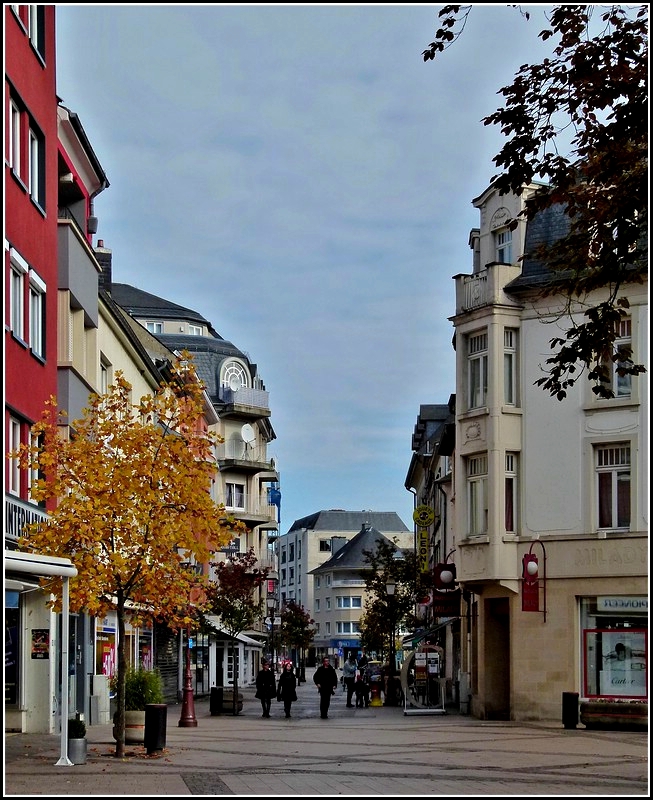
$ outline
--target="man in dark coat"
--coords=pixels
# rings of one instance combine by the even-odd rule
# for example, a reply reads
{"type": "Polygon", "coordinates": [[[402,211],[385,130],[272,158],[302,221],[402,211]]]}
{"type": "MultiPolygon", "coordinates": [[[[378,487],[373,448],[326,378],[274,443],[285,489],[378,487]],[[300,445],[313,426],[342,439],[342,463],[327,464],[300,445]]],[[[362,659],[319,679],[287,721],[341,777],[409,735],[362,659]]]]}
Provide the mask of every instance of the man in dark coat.
{"type": "Polygon", "coordinates": [[[335,691],[338,684],[338,679],[336,671],[331,665],[328,657],[324,657],[321,666],[317,668],[314,674],[313,679],[318,689],[320,696],[320,715],[322,719],[327,719],[331,696],[335,694],[335,691]]]}
{"type": "Polygon", "coordinates": [[[276,695],[276,684],[275,677],[270,668],[268,661],[264,659],[262,662],[262,668],[258,673],[256,679],[256,692],[255,697],[260,699],[263,711],[262,717],[269,718],[270,714],[271,701],[276,695]]]}

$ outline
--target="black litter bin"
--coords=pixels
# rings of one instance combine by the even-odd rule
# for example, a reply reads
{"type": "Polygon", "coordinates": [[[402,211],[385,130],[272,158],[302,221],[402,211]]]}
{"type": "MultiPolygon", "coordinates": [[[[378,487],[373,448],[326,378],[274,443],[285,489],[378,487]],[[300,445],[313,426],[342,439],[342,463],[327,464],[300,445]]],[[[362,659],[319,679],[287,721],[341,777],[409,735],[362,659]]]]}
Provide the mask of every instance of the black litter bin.
{"type": "Polygon", "coordinates": [[[166,742],[167,712],[167,704],[146,704],[145,709],[144,744],[148,754],[165,748],[166,742]]]}
{"type": "Polygon", "coordinates": [[[224,691],[223,687],[215,687],[211,687],[210,698],[210,714],[213,716],[222,714],[223,699],[224,691]]]}
{"type": "Polygon", "coordinates": [[[568,729],[575,729],[579,721],[579,693],[573,692],[562,692],[562,718],[563,726],[568,729]]]}

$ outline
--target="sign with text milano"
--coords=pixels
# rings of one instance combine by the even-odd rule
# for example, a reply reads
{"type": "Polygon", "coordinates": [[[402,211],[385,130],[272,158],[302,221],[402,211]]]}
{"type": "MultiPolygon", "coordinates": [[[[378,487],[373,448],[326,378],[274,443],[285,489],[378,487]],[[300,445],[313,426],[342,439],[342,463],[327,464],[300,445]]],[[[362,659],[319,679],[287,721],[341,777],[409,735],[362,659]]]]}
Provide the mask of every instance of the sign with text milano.
{"type": "Polygon", "coordinates": [[[452,591],[448,591],[444,592],[436,590],[433,591],[433,595],[432,612],[434,617],[445,617],[460,616],[460,609],[461,591],[459,588],[452,591]]]}

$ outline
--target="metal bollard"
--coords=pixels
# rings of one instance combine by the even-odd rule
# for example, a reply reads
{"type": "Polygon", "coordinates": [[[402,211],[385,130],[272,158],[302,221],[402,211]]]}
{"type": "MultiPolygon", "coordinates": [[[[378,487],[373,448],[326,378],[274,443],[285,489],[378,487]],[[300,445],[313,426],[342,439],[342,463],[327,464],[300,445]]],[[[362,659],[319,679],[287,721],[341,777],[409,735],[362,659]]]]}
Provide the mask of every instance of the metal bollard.
{"type": "Polygon", "coordinates": [[[148,754],[158,750],[164,750],[166,743],[167,709],[167,704],[147,704],[145,708],[144,743],[148,754]]]}
{"type": "Polygon", "coordinates": [[[571,692],[562,692],[562,718],[563,726],[567,729],[575,729],[579,720],[579,707],[578,703],[579,699],[579,693],[571,692]]]}

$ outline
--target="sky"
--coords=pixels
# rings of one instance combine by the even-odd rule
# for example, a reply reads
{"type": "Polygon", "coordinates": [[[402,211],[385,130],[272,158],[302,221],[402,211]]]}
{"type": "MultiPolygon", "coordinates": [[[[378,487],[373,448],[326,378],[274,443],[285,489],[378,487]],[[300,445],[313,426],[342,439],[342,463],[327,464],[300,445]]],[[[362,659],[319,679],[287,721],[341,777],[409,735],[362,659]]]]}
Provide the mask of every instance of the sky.
{"type": "Polygon", "coordinates": [[[64,106],[77,113],[111,185],[95,201],[99,238],[113,254],[113,278],[201,313],[219,333],[255,361],[269,394],[274,440],[268,447],[280,473],[282,534],[299,518],[327,509],[394,511],[410,529],[415,497],[404,487],[412,455],[411,441],[421,404],[446,404],[456,388],[451,316],[455,313],[454,275],[473,271],[468,232],[480,223],[471,201],[486,189],[497,170],[492,160],[504,143],[498,126],[484,126],[481,120],[502,105],[499,91],[524,63],[537,63],[552,50],[536,36],[545,25],[543,5],[520,6],[531,18],[504,4],[474,5],[461,38],[433,62],[421,56],[435,36],[440,4],[271,4],[57,5],[57,90],[64,106]]]}

